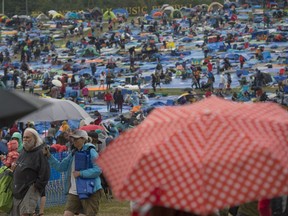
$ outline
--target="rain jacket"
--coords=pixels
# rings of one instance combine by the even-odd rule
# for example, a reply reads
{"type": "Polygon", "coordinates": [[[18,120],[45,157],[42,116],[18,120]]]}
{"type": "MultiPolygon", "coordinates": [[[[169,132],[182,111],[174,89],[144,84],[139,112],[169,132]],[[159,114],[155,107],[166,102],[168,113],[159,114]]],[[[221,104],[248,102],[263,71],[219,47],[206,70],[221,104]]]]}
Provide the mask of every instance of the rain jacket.
{"type": "MultiPolygon", "coordinates": [[[[84,143],[82,150],[87,150],[89,146],[93,146],[94,148],[90,148],[91,161],[93,165],[93,167],[85,170],[80,171],[80,176],[83,178],[94,178],[95,180],[94,188],[94,192],[99,191],[97,190],[102,189],[100,175],[102,171],[96,163],[95,161],[98,156],[98,154],[95,149],[95,146],[94,145],[90,143],[86,143],[85,145],[84,143]]],[[[49,162],[51,166],[55,169],[60,172],[68,171],[68,175],[67,180],[68,178],[68,184],[65,184],[65,193],[68,194],[71,184],[71,180],[70,182],[72,171],[72,163],[74,156],[75,158],[74,153],[70,152],[67,157],[62,160],[61,162],[56,159],[52,154],[50,158],[49,157],[49,162]]]]}
{"type": "Polygon", "coordinates": [[[17,161],[17,165],[14,171],[13,178],[13,196],[17,199],[23,199],[30,186],[34,183],[34,187],[38,190],[40,194],[44,191],[45,187],[47,184],[50,177],[50,169],[49,164],[47,160],[47,157],[43,155],[43,150],[42,152],[43,145],[39,145],[30,151],[22,150],[17,161]]]}
{"type": "Polygon", "coordinates": [[[18,142],[16,140],[12,140],[7,143],[8,149],[8,155],[7,153],[6,158],[3,158],[2,161],[6,167],[11,167],[12,164],[15,163],[19,156],[19,154],[17,150],[18,148],[18,142]]]}
{"type": "Polygon", "coordinates": [[[18,140],[17,139],[18,143],[18,152],[20,153],[21,152],[23,148],[22,135],[18,132],[14,132],[11,138],[12,139],[13,138],[17,138],[18,140]]]}

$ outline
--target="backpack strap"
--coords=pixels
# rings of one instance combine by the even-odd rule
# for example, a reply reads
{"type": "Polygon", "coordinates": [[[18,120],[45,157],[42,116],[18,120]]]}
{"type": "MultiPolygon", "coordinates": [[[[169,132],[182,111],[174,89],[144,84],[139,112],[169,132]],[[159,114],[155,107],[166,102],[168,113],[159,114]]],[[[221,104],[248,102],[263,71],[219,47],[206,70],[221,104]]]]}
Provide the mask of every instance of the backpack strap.
{"type": "Polygon", "coordinates": [[[91,149],[95,149],[96,152],[96,147],[94,146],[87,146],[89,147],[85,150],[84,151],[88,152],[86,153],[90,155],[91,149]]]}
{"type": "Polygon", "coordinates": [[[0,179],[6,175],[8,173],[6,172],[8,169],[8,167],[4,167],[6,168],[2,167],[4,168],[2,173],[0,173],[0,179]]]}

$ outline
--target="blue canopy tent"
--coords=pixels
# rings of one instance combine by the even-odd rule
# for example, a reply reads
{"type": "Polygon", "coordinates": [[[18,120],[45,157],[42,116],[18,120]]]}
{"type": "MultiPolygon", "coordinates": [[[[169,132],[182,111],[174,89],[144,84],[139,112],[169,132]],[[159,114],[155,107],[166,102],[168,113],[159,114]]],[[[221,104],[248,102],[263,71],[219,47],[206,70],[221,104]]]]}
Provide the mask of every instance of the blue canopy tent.
{"type": "Polygon", "coordinates": [[[129,14],[127,10],[123,8],[118,8],[111,11],[114,13],[117,17],[117,15],[122,16],[124,15],[127,19],[129,16],[129,14]]]}

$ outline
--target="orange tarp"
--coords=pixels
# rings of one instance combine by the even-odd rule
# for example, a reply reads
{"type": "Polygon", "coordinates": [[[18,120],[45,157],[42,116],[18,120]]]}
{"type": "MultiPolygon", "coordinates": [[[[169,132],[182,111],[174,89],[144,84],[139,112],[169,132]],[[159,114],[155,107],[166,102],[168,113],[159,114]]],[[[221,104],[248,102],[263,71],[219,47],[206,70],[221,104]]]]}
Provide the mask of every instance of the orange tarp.
{"type": "Polygon", "coordinates": [[[89,87],[88,90],[91,91],[103,91],[107,89],[107,88],[102,86],[100,87],[89,87]]]}

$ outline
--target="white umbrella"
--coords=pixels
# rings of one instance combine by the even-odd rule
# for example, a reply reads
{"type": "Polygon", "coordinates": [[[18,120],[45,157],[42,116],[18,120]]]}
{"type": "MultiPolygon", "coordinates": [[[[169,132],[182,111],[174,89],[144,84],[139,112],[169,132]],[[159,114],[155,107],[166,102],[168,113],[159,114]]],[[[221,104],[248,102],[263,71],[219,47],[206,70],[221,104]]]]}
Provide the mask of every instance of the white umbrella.
{"type": "MultiPolygon", "coordinates": [[[[58,87],[61,87],[62,85],[61,81],[57,80],[52,80],[52,84],[58,87]]],[[[54,76],[54,78],[55,78],[55,77],[54,76]]]]}
{"type": "Polygon", "coordinates": [[[24,122],[33,121],[37,122],[44,121],[48,122],[64,120],[80,120],[84,119],[84,121],[88,124],[92,121],[94,121],[86,111],[81,107],[77,104],[69,100],[64,100],[48,98],[44,98],[43,100],[48,102],[51,104],[50,105],[42,109],[36,111],[18,120],[20,122],[24,122]]]}

